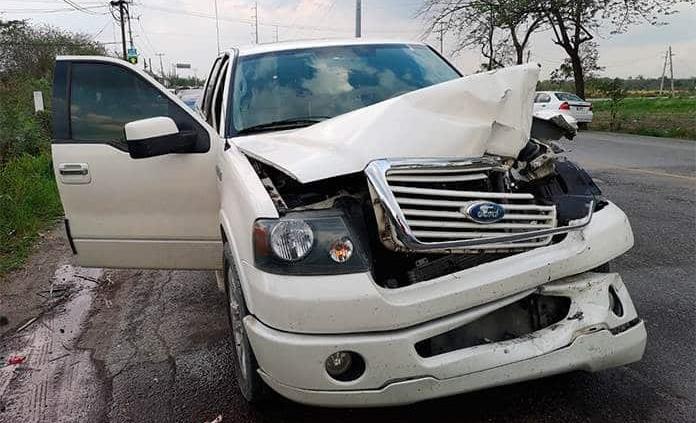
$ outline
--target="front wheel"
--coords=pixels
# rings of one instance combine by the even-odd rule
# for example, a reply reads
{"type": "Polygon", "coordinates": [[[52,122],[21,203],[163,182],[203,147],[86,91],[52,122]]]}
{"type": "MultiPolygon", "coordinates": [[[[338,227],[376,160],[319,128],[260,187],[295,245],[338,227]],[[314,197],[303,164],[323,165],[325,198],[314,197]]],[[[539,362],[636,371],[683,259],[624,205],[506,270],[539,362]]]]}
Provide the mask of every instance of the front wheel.
{"type": "Polygon", "coordinates": [[[225,274],[225,283],[228,314],[234,350],[234,368],[238,385],[245,399],[251,403],[257,403],[266,399],[268,390],[257,371],[259,367],[249,341],[243,322],[244,317],[249,314],[244,299],[238,274],[229,247],[225,245],[223,262],[225,274]]]}

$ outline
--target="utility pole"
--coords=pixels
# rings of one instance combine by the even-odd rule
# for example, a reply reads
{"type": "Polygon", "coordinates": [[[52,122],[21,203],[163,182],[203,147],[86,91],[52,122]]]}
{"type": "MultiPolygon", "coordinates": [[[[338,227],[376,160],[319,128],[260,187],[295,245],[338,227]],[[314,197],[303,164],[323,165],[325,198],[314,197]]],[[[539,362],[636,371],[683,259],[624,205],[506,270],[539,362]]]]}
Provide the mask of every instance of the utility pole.
{"type": "Polygon", "coordinates": [[[258,44],[259,42],[259,34],[258,13],[258,1],[255,1],[254,6],[254,17],[255,37],[255,43],[258,44]]]}
{"type": "Polygon", "coordinates": [[[155,54],[159,57],[161,74],[162,78],[164,78],[165,77],[164,73],[164,69],[163,65],[162,56],[164,56],[164,53],[157,53],[155,54]]]}
{"type": "Polygon", "coordinates": [[[667,61],[668,59],[667,52],[664,57],[663,68],[660,83],[659,95],[662,95],[663,91],[664,84],[664,80],[666,71],[667,61]]]}
{"type": "Polygon", "coordinates": [[[444,22],[440,22],[439,34],[440,50],[440,54],[442,55],[444,51],[444,40],[445,28],[445,24],[444,22]]]}
{"type": "Polygon", "coordinates": [[[125,31],[124,12],[124,6],[125,0],[113,0],[109,3],[113,7],[118,7],[120,16],[121,35],[122,43],[122,56],[123,60],[127,60],[126,39],[125,31]]]}
{"type": "Polygon", "coordinates": [[[218,11],[217,0],[214,0],[215,12],[216,28],[217,46],[217,50],[218,56],[220,53],[220,35],[219,26],[218,11]]]}
{"type": "Polygon", "coordinates": [[[673,64],[672,57],[673,55],[671,45],[670,45],[668,49],[669,62],[670,70],[670,96],[673,97],[674,95],[674,83],[673,64]]]}
{"type": "Polygon", "coordinates": [[[362,33],[361,29],[362,11],[362,4],[361,0],[356,0],[355,21],[355,37],[357,38],[361,38],[362,33]]]}
{"type": "Polygon", "coordinates": [[[493,10],[491,7],[490,18],[489,31],[488,38],[489,48],[489,52],[488,71],[492,70],[493,66],[494,58],[493,59],[494,53],[494,48],[493,44],[494,34],[494,17],[493,10]]]}
{"type": "Polygon", "coordinates": [[[135,48],[134,47],[133,43],[133,39],[131,25],[131,23],[130,10],[126,2],[126,8],[125,8],[128,26],[129,40],[129,44],[131,49],[135,48]]]}
{"type": "Polygon", "coordinates": [[[664,57],[663,68],[661,77],[660,84],[659,94],[662,95],[664,90],[664,82],[666,75],[667,65],[669,62],[670,72],[670,90],[671,88],[670,95],[673,96],[674,94],[674,86],[673,67],[673,63],[672,59],[673,53],[672,53],[671,45],[669,45],[664,57]]]}

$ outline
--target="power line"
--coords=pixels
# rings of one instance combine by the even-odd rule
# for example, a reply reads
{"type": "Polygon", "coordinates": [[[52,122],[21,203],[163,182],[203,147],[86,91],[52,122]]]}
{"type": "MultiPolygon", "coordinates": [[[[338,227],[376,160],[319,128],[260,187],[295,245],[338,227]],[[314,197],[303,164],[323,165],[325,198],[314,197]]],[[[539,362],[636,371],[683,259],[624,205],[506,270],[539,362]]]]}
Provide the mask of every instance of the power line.
{"type": "Polygon", "coordinates": [[[155,56],[157,50],[152,43],[141,21],[140,16],[137,19],[139,27],[140,27],[144,40],[145,39],[146,43],[149,48],[151,53],[155,56]]]}
{"type": "MultiPolygon", "coordinates": [[[[321,17],[317,22],[325,22],[325,20],[329,15],[329,14],[335,6],[336,0],[333,0],[325,10],[323,15],[321,17]]],[[[293,19],[293,25],[296,20],[297,16],[298,15],[295,15],[295,19],[293,19]]],[[[314,35],[314,31],[313,30],[312,35],[313,36],[314,35]]]]}
{"type": "MultiPolygon", "coordinates": [[[[10,9],[0,10],[0,13],[20,14],[29,13],[41,14],[60,13],[70,13],[74,12],[79,11],[85,12],[86,11],[73,8],[46,9],[27,8],[22,8],[18,9],[10,9]]],[[[101,5],[99,6],[90,6],[84,9],[100,9],[105,6],[101,5]]],[[[104,15],[108,12],[101,13],[93,12],[90,10],[90,14],[95,15],[104,15]]]]}
{"type": "Polygon", "coordinates": [[[72,0],[63,0],[63,2],[69,5],[76,10],[89,14],[96,15],[100,14],[80,5],[74,1],[72,0]]]}
{"type": "MultiPolygon", "coordinates": [[[[304,25],[292,25],[273,22],[267,22],[259,21],[259,26],[273,27],[278,26],[279,28],[300,29],[323,31],[329,32],[340,33],[351,31],[351,28],[345,28],[327,27],[304,25]]],[[[169,13],[202,18],[214,20],[216,16],[198,12],[186,11],[164,7],[148,5],[143,4],[139,6],[149,9],[169,13]]],[[[249,19],[235,18],[219,16],[219,20],[222,21],[255,25],[255,19],[249,19]]]]}
{"type": "Polygon", "coordinates": [[[103,33],[106,28],[106,27],[112,22],[107,20],[107,22],[97,31],[95,35],[92,36],[92,40],[94,41],[103,33]]]}

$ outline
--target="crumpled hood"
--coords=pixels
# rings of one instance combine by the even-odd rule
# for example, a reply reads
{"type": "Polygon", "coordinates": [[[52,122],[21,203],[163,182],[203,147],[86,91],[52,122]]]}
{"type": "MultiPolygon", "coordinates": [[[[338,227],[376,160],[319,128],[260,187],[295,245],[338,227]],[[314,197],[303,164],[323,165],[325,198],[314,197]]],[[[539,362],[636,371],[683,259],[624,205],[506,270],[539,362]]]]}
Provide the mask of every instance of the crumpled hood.
{"type": "Polygon", "coordinates": [[[539,65],[528,64],[472,75],[421,89],[366,107],[356,110],[299,130],[262,134],[235,138],[234,142],[245,154],[279,169],[303,183],[361,171],[373,160],[388,158],[453,158],[480,157],[485,153],[514,158],[529,140],[532,118],[533,98],[539,74],[539,65]]]}

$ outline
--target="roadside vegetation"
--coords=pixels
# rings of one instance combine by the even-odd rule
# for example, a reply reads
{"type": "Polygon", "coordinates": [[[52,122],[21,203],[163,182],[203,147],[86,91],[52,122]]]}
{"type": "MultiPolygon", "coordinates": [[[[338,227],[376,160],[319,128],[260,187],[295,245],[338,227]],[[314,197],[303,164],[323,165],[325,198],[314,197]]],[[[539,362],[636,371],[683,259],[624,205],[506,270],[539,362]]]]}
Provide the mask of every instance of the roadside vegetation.
{"type": "Polygon", "coordinates": [[[603,130],[635,134],[696,140],[696,97],[654,98],[646,98],[634,97],[623,99],[618,107],[617,115],[613,125],[611,115],[611,100],[594,101],[593,105],[594,117],[590,127],[594,130],[603,130]]]}
{"type": "Polygon", "coordinates": [[[24,21],[0,21],[0,278],[4,273],[21,266],[38,234],[56,222],[63,214],[53,174],[50,152],[51,119],[50,106],[52,73],[55,55],[64,54],[105,54],[104,49],[87,36],[67,32],[50,27],[33,27],[24,21]],[[34,112],[33,91],[42,91],[45,111],[34,112]]]}
{"type": "MultiPolygon", "coordinates": [[[[696,78],[682,78],[674,80],[674,96],[670,96],[670,81],[666,80],[662,92],[660,92],[660,79],[639,77],[629,78],[594,78],[588,81],[587,99],[592,102],[594,115],[590,129],[595,130],[684,139],[696,140],[696,78]]],[[[537,90],[545,90],[573,92],[572,80],[548,80],[539,82],[537,90]]]]}

